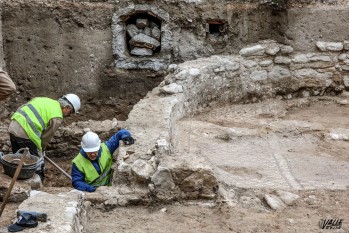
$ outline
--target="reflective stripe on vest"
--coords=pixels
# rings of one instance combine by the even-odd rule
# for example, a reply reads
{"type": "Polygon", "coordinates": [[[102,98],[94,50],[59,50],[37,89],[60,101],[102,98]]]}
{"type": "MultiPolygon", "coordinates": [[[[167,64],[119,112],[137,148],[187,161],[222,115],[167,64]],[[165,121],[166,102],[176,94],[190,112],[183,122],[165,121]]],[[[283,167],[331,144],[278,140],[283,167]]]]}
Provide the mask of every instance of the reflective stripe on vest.
{"type": "Polygon", "coordinates": [[[105,143],[101,143],[101,154],[99,158],[98,163],[102,174],[98,174],[97,170],[96,170],[91,161],[87,158],[86,158],[80,153],[74,158],[72,162],[74,163],[80,172],[84,174],[84,181],[90,185],[94,186],[95,187],[106,185],[111,185],[112,174],[113,172],[112,167],[111,169],[112,163],[112,156],[108,148],[105,143]]]}
{"type": "Polygon", "coordinates": [[[41,140],[42,132],[48,127],[49,121],[53,118],[63,118],[62,110],[58,101],[49,98],[43,97],[37,97],[32,100],[25,105],[24,105],[15,112],[11,118],[11,120],[14,120],[18,122],[24,130],[29,138],[37,147],[41,152],[42,150],[41,144],[41,140]]]}
{"type": "MultiPolygon", "coordinates": [[[[21,108],[17,112],[24,116],[26,119],[31,128],[37,136],[37,137],[41,138],[41,132],[39,132],[30,118],[21,108]]],[[[24,106],[26,106],[32,111],[41,125],[41,126],[43,130],[45,129],[45,125],[42,118],[41,117],[37,111],[33,106],[32,104],[28,104],[24,106]]]]}
{"type": "Polygon", "coordinates": [[[91,182],[91,185],[96,187],[100,186],[104,186],[109,184],[111,180],[111,178],[110,180],[112,174],[109,173],[112,173],[112,169],[110,168],[108,169],[99,176],[98,178],[91,182]],[[103,180],[105,181],[102,180],[106,177],[108,176],[108,179],[103,180]]]}
{"type": "Polygon", "coordinates": [[[34,124],[26,113],[21,109],[20,108],[17,112],[24,116],[26,119],[26,120],[36,135],[37,137],[41,138],[41,134],[36,128],[34,124]]]}

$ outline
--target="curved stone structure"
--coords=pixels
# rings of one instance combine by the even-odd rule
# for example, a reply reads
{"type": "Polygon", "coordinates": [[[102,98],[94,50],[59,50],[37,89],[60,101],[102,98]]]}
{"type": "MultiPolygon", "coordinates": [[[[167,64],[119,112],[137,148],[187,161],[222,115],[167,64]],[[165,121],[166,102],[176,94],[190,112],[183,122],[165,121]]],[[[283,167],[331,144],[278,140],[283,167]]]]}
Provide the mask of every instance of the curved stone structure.
{"type": "MultiPolygon", "coordinates": [[[[335,51],[331,50],[317,53],[294,54],[292,47],[281,44],[269,40],[240,50],[240,55],[224,56],[213,56],[185,62],[181,64],[169,66],[170,73],[161,84],[150,93],[133,108],[126,123],[127,127],[137,139],[137,143],[130,148],[121,149],[121,155],[115,168],[117,172],[114,181],[115,185],[124,182],[136,184],[140,183],[161,198],[183,198],[214,197],[217,193],[218,182],[211,166],[205,157],[196,156],[195,158],[177,152],[173,145],[173,138],[176,131],[176,125],[178,120],[186,116],[196,113],[209,106],[225,103],[249,103],[276,97],[285,99],[321,95],[325,93],[338,94],[349,88],[346,64],[349,60],[345,50],[335,51]],[[165,174],[162,178],[157,177],[161,173],[165,174]],[[141,170],[137,164],[143,164],[141,170]]],[[[288,170],[284,169],[283,175],[287,177],[293,188],[301,187],[298,183],[294,182],[288,170]]]]}

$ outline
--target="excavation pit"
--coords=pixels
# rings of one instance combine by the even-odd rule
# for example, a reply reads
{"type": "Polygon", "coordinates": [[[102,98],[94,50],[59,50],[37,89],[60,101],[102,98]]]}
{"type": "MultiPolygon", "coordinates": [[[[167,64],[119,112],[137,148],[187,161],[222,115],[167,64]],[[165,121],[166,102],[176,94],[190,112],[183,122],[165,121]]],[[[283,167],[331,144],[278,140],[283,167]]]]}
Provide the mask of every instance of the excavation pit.
{"type": "MultiPolygon", "coordinates": [[[[329,6],[324,3],[289,2],[288,11],[277,11],[267,2],[260,6],[254,2],[166,1],[148,1],[146,5],[139,1],[3,1],[2,14],[2,32],[6,67],[18,86],[18,92],[1,107],[1,119],[9,119],[10,114],[19,106],[36,95],[57,98],[67,92],[76,92],[82,97],[84,107],[80,114],[66,120],[52,141],[47,154],[69,174],[72,159],[79,151],[83,128],[89,128],[99,133],[104,141],[118,129],[111,127],[115,121],[125,120],[123,127],[129,129],[137,140],[136,144],[129,147],[122,145],[114,156],[115,174],[112,187],[104,191],[82,194],[72,190],[71,184],[58,170],[47,163],[47,176],[43,187],[30,188],[47,192],[27,197],[27,192],[16,193],[18,200],[24,201],[19,208],[50,212],[51,222],[39,225],[42,231],[91,232],[135,232],[180,232],[184,229],[196,232],[256,232],[319,231],[319,220],[325,218],[346,218],[348,174],[346,107],[348,102],[348,46],[346,24],[348,7],[340,2],[329,6]],[[144,43],[144,39],[135,41],[127,32],[127,25],[137,24],[137,19],[155,22],[160,31],[159,45],[144,43]],[[132,54],[132,50],[141,45],[142,50],[150,48],[153,52],[132,54]],[[323,21],[313,19],[326,19],[326,24],[335,27],[323,27],[323,21]],[[294,200],[282,199],[286,196],[299,196],[294,200]],[[281,198],[280,206],[269,204],[281,198]]],[[[5,218],[0,219],[0,231],[14,219],[16,207],[9,203],[10,210],[5,218]]],[[[1,149],[9,150],[6,120],[1,127],[1,149]]],[[[8,187],[9,181],[1,176],[0,186],[8,187]]],[[[343,224],[341,231],[348,232],[348,225],[343,224]]]]}

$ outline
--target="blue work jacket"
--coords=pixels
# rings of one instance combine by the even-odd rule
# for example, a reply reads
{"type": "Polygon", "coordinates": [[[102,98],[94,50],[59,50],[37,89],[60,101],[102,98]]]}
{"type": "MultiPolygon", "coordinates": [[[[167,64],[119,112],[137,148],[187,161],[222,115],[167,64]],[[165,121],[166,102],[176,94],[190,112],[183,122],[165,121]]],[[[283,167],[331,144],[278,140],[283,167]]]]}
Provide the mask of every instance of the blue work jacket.
{"type": "MultiPolygon", "coordinates": [[[[97,188],[93,186],[86,183],[85,180],[84,174],[80,172],[80,171],[76,166],[74,163],[72,166],[72,184],[74,188],[79,190],[81,191],[94,192],[97,188]]],[[[119,141],[129,136],[131,136],[130,132],[124,129],[122,129],[116,133],[108,140],[104,142],[112,155],[119,146],[119,141]]],[[[91,162],[95,168],[99,175],[101,172],[98,161],[100,159],[102,148],[100,148],[97,158],[91,162]]],[[[88,157],[82,148],[80,152],[84,157],[88,159],[88,157]]]]}

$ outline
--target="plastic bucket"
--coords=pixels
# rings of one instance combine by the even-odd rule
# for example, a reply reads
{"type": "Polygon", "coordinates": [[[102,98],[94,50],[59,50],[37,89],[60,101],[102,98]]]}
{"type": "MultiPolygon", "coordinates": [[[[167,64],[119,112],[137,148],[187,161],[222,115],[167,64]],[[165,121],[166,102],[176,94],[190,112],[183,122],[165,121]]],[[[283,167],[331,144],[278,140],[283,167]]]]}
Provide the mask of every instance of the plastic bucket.
{"type": "MultiPolygon", "coordinates": [[[[25,149],[20,149],[14,154],[8,154],[4,155],[1,151],[0,154],[0,161],[3,166],[4,173],[9,176],[13,177],[23,154],[24,150],[25,149]]],[[[29,152],[26,156],[25,162],[23,164],[20,172],[17,178],[20,179],[27,179],[32,177],[39,166],[43,163],[43,158],[45,157],[40,157],[33,155],[32,156],[29,152]]]]}

